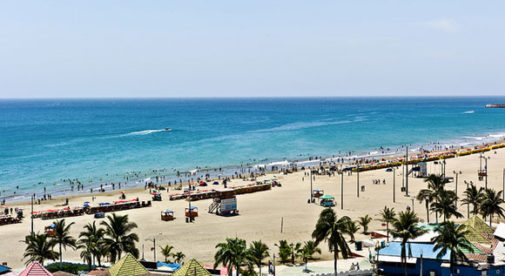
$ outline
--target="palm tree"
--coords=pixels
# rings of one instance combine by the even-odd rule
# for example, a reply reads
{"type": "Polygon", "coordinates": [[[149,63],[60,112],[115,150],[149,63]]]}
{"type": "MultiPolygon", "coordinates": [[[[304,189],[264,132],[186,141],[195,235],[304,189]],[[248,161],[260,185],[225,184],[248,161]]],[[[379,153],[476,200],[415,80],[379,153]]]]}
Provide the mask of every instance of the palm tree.
{"type": "Polygon", "coordinates": [[[472,213],[473,215],[477,215],[479,211],[479,207],[483,199],[483,190],[484,190],[481,186],[478,190],[477,187],[473,184],[471,184],[471,186],[465,190],[464,195],[465,193],[465,198],[462,200],[463,204],[468,205],[473,205],[472,213]]]}
{"type": "Polygon", "coordinates": [[[79,239],[78,243],[80,249],[84,249],[81,252],[81,258],[88,262],[89,267],[91,268],[91,263],[95,257],[98,261],[99,265],[101,265],[102,248],[101,245],[104,234],[104,229],[96,227],[96,223],[94,220],[93,224],[89,223],[84,227],[85,231],[82,231],[79,235],[79,239]]]}
{"type": "Polygon", "coordinates": [[[54,239],[50,239],[44,234],[35,234],[26,237],[25,243],[27,244],[26,250],[25,248],[24,258],[28,258],[26,265],[32,262],[37,261],[43,265],[46,260],[56,260],[59,256],[57,252],[53,250],[53,249],[56,244],[54,239]]]}
{"type": "Polygon", "coordinates": [[[288,262],[290,255],[290,247],[289,243],[285,240],[280,240],[279,243],[275,244],[275,246],[279,248],[279,258],[281,259],[280,261],[281,263],[285,263],[288,262]]]}
{"type": "Polygon", "coordinates": [[[219,250],[215,254],[214,258],[215,262],[214,265],[214,269],[220,264],[228,267],[228,275],[231,276],[232,274],[232,268],[236,269],[238,276],[240,273],[240,268],[246,259],[247,255],[246,241],[242,239],[236,238],[232,239],[227,237],[226,242],[216,244],[216,248],[219,250]]]}
{"type": "Polygon", "coordinates": [[[364,235],[365,234],[368,234],[368,227],[369,223],[373,220],[372,219],[368,214],[363,217],[360,217],[358,223],[362,226],[364,235]]]}
{"type": "Polygon", "coordinates": [[[418,227],[419,219],[416,214],[410,211],[405,212],[400,212],[399,216],[395,220],[393,223],[394,230],[393,228],[392,233],[393,237],[397,238],[401,238],[401,259],[404,269],[405,276],[408,276],[407,272],[406,257],[406,244],[409,239],[413,239],[425,233],[426,231],[418,227]]]}
{"type": "Polygon", "coordinates": [[[436,227],[435,231],[438,232],[438,236],[431,239],[435,244],[433,250],[435,251],[441,249],[437,255],[437,259],[441,258],[449,252],[450,252],[450,271],[452,276],[453,266],[457,258],[465,259],[466,258],[462,249],[468,250],[469,252],[473,252],[473,248],[470,246],[470,242],[465,238],[469,231],[456,226],[454,222],[450,221],[441,224],[436,227]]]}
{"type": "Polygon", "coordinates": [[[394,222],[396,215],[394,208],[388,208],[386,205],[383,210],[380,212],[381,218],[382,216],[381,221],[382,221],[386,223],[386,230],[387,238],[387,242],[389,242],[389,223],[390,223],[394,222]]]}
{"type": "Polygon", "coordinates": [[[54,222],[53,221],[55,234],[53,238],[55,242],[55,244],[59,245],[59,264],[61,270],[62,266],[62,248],[66,249],[67,246],[74,249],[76,248],[76,241],[70,234],[70,227],[75,223],[73,222],[67,225],[66,224],[65,219],[62,219],[54,222]]]}
{"type": "Polygon", "coordinates": [[[427,223],[429,224],[430,215],[429,214],[430,209],[429,208],[430,203],[432,203],[434,199],[434,195],[432,190],[428,189],[421,189],[416,197],[416,198],[420,203],[425,202],[425,204],[427,215],[427,223]]]}
{"type": "Polygon", "coordinates": [[[343,257],[347,258],[351,253],[350,249],[345,239],[344,234],[349,234],[349,223],[351,220],[349,217],[345,216],[338,219],[333,209],[327,208],[322,211],[316,224],[315,230],[313,231],[312,236],[315,240],[316,246],[323,240],[327,241],[330,252],[333,252],[334,258],[334,270],[335,276],[337,273],[337,265],[338,251],[340,251],[343,257]]]}
{"type": "Polygon", "coordinates": [[[313,255],[317,253],[317,254],[321,254],[321,249],[319,248],[318,247],[314,241],[306,241],[304,244],[303,248],[301,250],[301,256],[305,265],[305,270],[308,271],[307,266],[308,260],[309,260],[313,259],[313,255]]]}
{"type": "Polygon", "coordinates": [[[130,232],[134,229],[137,228],[137,224],[133,222],[129,222],[128,215],[121,216],[121,215],[112,214],[112,215],[107,216],[107,221],[102,221],[101,223],[105,228],[105,234],[104,243],[111,258],[111,262],[115,262],[116,260],[121,258],[122,252],[130,253],[136,257],[138,257],[139,253],[138,249],[135,246],[135,242],[138,242],[139,239],[137,234],[130,232]]]}
{"type": "Polygon", "coordinates": [[[355,221],[349,221],[347,227],[348,225],[348,233],[350,237],[351,242],[355,242],[355,235],[360,229],[360,228],[355,221]]]}
{"type": "Polygon", "coordinates": [[[259,268],[259,275],[262,275],[261,270],[262,272],[262,263],[263,259],[269,257],[268,246],[260,240],[258,241],[252,241],[250,245],[247,254],[249,260],[259,268]]]}
{"type": "Polygon", "coordinates": [[[289,254],[291,258],[291,263],[294,264],[295,264],[295,260],[299,257],[300,257],[302,246],[303,245],[299,242],[297,243],[290,243],[289,246],[289,254]]]}
{"type": "Polygon", "coordinates": [[[179,251],[174,254],[173,253],[174,260],[176,263],[181,264],[181,263],[184,259],[185,258],[185,254],[184,253],[179,251]]]}
{"type": "Polygon", "coordinates": [[[431,203],[431,209],[436,212],[443,214],[444,223],[448,217],[449,220],[453,215],[457,218],[463,217],[463,215],[457,211],[457,207],[456,203],[457,201],[457,197],[454,191],[442,190],[436,195],[436,201],[431,203]]]}
{"type": "Polygon", "coordinates": [[[169,256],[170,257],[174,255],[170,252],[174,249],[174,247],[169,245],[165,245],[165,247],[160,246],[161,252],[162,254],[165,258],[165,264],[166,262],[167,264],[169,256]]]}
{"type": "Polygon", "coordinates": [[[497,192],[492,189],[484,189],[483,200],[480,206],[480,211],[484,218],[489,217],[490,226],[492,226],[492,219],[494,215],[498,215],[500,217],[505,217],[504,210],[500,205],[505,202],[502,198],[502,191],[497,192]]]}
{"type": "MultiPolygon", "coordinates": [[[[448,182],[448,179],[440,175],[439,175],[432,174],[428,176],[428,178],[424,181],[428,183],[428,190],[431,190],[432,194],[432,198],[435,202],[439,199],[438,198],[439,193],[445,189],[445,184],[449,183],[448,182]]],[[[436,214],[436,222],[438,225],[438,212],[439,211],[435,210],[436,214]]]]}

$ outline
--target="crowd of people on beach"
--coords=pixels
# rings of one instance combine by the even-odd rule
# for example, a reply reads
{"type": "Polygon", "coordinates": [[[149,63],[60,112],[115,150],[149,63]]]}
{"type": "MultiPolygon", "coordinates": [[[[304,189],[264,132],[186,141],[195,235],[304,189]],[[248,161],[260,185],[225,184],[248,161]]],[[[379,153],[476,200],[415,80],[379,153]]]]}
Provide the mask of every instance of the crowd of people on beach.
{"type": "MultiPolygon", "coordinates": [[[[169,187],[173,185],[181,185],[184,183],[190,183],[204,179],[216,178],[218,179],[230,177],[233,179],[238,178],[254,177],[265,173],[269,171],[275,171],[279,172],[301,168],[305,166],[326,166],[335,167],[346,164],[350,166],[360,166],[380,162],[390,162],[391,154],[402,155],[406,149],[407,145],[403,145],[392,149],[388,147],[379,146],[376,153],[368,152],[368,154],[361,156],[352,151],[344,152],[339,151],[337,154],[325,159],[323,156],[307,156],[304,161],[295,160],[281,165],[272,163],[271,165],[255,165],[252,163],[241,163],[240,166],[227,168],[217,167],[219,168],[197,167],[193,170],[184,172],[174,169],[158,169],[146,171],[133,171],[125,173],[122,177],[124,181],[114,182],[106,182],[99,184],[92,184],[93,180],[88,181],[93,187],[89,187],[89,193],[100,192],[105,192],[109,190],[121,189],[132,183],[137,187],[142,182],[146,188],[148,183],[165,184],[169,187]]],[[[76,192],[83,192],[85,188],[84,181],[77,178],[73,179],[61,179],[67,188],[63,188],[63,190],[56,185],[60,190],[52,191],[57,193],[76,192]]],[[[412,150],[412,145],[408,145],[409,150],[424,153],[429,153],[430,151],[456,149],[459,146],[452,146],[441,144],[438,142],[433,142],[426,146],[429,150],[419,147],[412,150]]],[[[52,195],[47,192],[45,185],[42,194],[35,198],[38,203],[45,200],[51,200],[52,195]]],[[[323,173],[329,176],[335,176],[337,170],[322,170],[323,173]]],[[[0,198],[3,194],[2,204],[10,197],[5,196],[5,190],[0,191],[0,198]]],[[[15,196],[19,190],[19,185],[13,193],[15,196]]],[[[350,175],[353,171],[347,171],[350,175]]],[[[106,176],[110,176],[107,172],[106,176]]]]}

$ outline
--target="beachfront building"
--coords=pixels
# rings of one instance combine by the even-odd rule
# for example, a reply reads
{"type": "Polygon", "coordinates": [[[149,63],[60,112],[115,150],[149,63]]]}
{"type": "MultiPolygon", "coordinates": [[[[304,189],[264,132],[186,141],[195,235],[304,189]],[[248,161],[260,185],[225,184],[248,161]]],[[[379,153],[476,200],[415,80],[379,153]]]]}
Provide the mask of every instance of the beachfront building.
{"type": "Polygon", "coordinates": [[[50,272],[42,265],[38,262],[33,262],[27,266],[25,270],[18,274],[18,276],[52,276],[54,275],[50,272]]]}
{"type": "MultiPolygon", "coordinates": [[[[494,230],[476,215],[459,226],[468,231],[468,233],[465,237],[470,243],[471,251],[463,249],[466,259],[463,261],[459,260],[454,266],[452,275],[505,275],[505,245],[504,241],[499,241],[493,234],[494,230]]],[[[406,245],[406,255],[407,270],[409,275],[419,275],[440,276],[450,275],[450,250],[442,256],[437,257],[440,250],[434,250],[435,244],[431,241],[437,234],[434,230],[434,225],[420,225],[428,232],[415,239],[409,241],[406,245]]],[[[404,275],[404,268],[401,259],[401,241],[395,239],[384,248],[379,250],[377,256],[377,262],[379,273],[387,275],[404,275]]],[[[502,225],[503,236],[505,239],[505,225],[502,225]]]]}

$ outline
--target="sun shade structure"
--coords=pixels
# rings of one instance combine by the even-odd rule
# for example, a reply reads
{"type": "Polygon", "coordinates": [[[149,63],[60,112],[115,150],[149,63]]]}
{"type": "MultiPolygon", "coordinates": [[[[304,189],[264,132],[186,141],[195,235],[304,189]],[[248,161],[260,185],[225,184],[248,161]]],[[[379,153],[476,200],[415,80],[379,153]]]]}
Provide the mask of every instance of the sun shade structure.
{"type": "Polygon", "coordinates": [[[190,261],[185,264],[173,274],[171,275],[176,276],[211,276],[210,272],[209,272],[199,263],[194,259],[191,259],[190,261]]]}
{"type": "Polygon", "coordinates": [[[109,268],[109,272],[111,276],[136,276],[149,275],[149,271],[132,255],[129,253],[122,258],[115,264],[109,268]]]}
{"type": "Polygon", "coordinates": [[[19,274],[17,275],[20,276],[53,276],[53,274],[46,269],[38,262],[32,262],[28,267],[19,274]]]}
{"type": "Polygon", "coordinates": [[[330,195],[326,194],[322,196],[321,195],[320,199],[334,199],[334,197],[330,195]]]}

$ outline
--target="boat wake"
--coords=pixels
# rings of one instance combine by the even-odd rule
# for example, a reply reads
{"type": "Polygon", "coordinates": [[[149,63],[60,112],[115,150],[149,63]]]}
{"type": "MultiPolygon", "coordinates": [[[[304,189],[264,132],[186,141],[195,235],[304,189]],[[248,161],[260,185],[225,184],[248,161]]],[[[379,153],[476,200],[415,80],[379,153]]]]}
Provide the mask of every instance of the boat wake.
{"type": "Polygon", "coordinates": [[[146,130],[131,132],[126,134],[120,135],[123,136],[133,136],[142,135],[146,135],[159,132],[171,131],[171,129],[167,128],[163,129],[147,130],[146,130]]]}
{"type": "Polygon", "coordinates": [[[463,112],[463,114],[472,114],[476,112],[474,110],[471,110],[463,112]]]}

